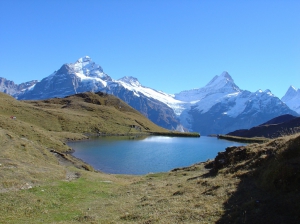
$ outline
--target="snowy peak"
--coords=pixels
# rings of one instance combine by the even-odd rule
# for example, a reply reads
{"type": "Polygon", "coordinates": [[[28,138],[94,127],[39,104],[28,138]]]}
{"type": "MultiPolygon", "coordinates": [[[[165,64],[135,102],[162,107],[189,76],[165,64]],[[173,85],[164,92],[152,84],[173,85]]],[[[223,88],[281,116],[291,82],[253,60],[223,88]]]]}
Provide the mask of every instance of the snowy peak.
{"type": "Polygon", "coordinates": [[[107,81],[112,79],[108,76],[108,75],[104,73],[102,67],[94,62],[92,60],[89,56],[85,56],[85,57],[80,58],[74,63],[64,64],[57,74],[56,72],[48,77],[52,77],[54,75],[60,75],[67,74],[67,73],[76,75],[80,80],[85,81],[103,81],[107,81]]]}
{"type": "Polygon", "coordinates": [[[291,85],[289,88],[290,91],[290,89],[294,91],[298,91],[299,90],[295,87],[291,85]]]}
{"type": "Polygon", "coordinates": [[[293,86],[291,85],[284,96],[282,97],[282,101],[285,102],[286,102],[297,96],[298,93],[300,96],[300,90],[299,90],[293,86]]]}
{"type": "Polygon", "coordinates": [[[195,101],[193,102],[199,101],[208,96],[211,96],[211,100],[215,101],[229,94],[232,94],[237,93],[242,91],[239,88],[234,82],[232,78],[227,72],[223,72],[221,75],[217,76],[214,77],[206,86],[202,88],[185,91],[180,92],[179,94],[175,94],[175,99],[180,100],[187,102],[188,102],[195,101]]]}
{"type": "Polygon", "coordinates": [[[264,92],[264,93],[269,95],[270,96],[274,96],[274,94],[268,89],[267,88],[264,92]]]}
{"type": "Polygon", "coordinates": [[[232,78],[227,71],[223,71],[221,75],[219,76],[226,78],[228,80],[232,81],[233,83],[233,79],[232,78]]]}
{"type": "Polygon", "coordinates": [[[141,85],[137,78],[130,76],[126,76],[118,80],[119,81],[123,82],[132,86],[140,87],[141,85]]]}
{"type": "Polygon", "coordinates": [[[75,62],[77,63],[81,63],[93,61],[92,60],[89,56],[85,56],[81,58],[80,58],[75,62]]]}
{"type": "Polygon", "coordinates": [[[83,74],[87,76],[92,76],[92,77],[98,74],[103,73],[103,69],[98,65],[94,62],[92,60],[89,56],[84,56],[86,57],[79,58],[74,64],[70,64],[71,67],[73,67],[75,72],[83,74]]]}
{"type": "Polygon", "coordinates": [[[290,86],[286,93],[282,98],[281,100],[288,105],[291,109],[295,111],[299,114],[300,114],[300,89],[295,88],[294,86],[290,86]]]}
{"type": "Polygon", "coordinates": [[[232,87],[236,90],[238,91],[239,89],[235,84],[233,79],[232,78],[228,73],[229,72],[224,71],[221,75],[217,76],[214,77],[206,86],[206,87],[213,88],[222,88],[227,86],[228,87],[232,87]]]}
{"type": "Polygon", "coordinates": [[[299,90],[299,89],[291,85],[287,91],[285,95],[296,95],[299,90]]]}

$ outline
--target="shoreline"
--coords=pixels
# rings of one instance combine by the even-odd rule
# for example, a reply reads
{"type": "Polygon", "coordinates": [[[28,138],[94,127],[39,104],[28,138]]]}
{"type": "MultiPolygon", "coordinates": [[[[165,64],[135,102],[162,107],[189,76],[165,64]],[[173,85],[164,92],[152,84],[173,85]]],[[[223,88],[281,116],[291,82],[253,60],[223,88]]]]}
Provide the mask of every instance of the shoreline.
{"type": "Polygon", "coordinates": [[[175,132],[172,131],[168,132],[139,132],[133,133],[115,134],[97,133],[84,133],[82,134],[88,137],[92,137],[111,136],[154,136],[161,136],[180,137],[201,137],[200,133],[194,132],[175,132]]]}
{"type": "MultiPolygon", "coordinates": [[[[72,164],[78,168],[83,168],[90,171],[94,172],[98,172],[110,175],[121,175],[140,176],[144,176],[152,173],[167,173],[171,172],[175,170],[180,170],[184,168],[188,168],[198,164],[206,163],[209,159],[210,161],[215,159],[215,157],[201,161],[198,161],[187,166],[182,167],[178,167],[170,168],[172,169],[166,171],[150,172],[142,174],[138,174],[118,173],[108,173],[104,171],[95,168],[94,166],[80,158],[74,156],[75,149],[70,147],[71,150],[67,152],[60,153],[62,158],[63,159],[67,162],[71,162],[72,164]],[[82,167],[82,163],[83,164],[88,166],[93,169],[87,169],[84,167],[82,167]]],[[[68,141],[66,143],[68,146],[68,142],[92,141],[93,139],[109,137],[124,138],[128,137],[130,139],[125,139],[128,140],[132,140],[131,136],[140,137],[161,136],[163,135],[151,135],[145,134],[147,135],[109,135],[93,136],[90,138],[86,138],[68,141]]],[[[226,146],[223,150],[225,151],[227,147],[226,146]]],[[[180,136],[172,136],[175,137],[182,137],[180,136]]],[[[210,136],[203,136],[206,137],[212,137],[210,136]]],[[[163,137],[167,137],[169,136],[165,136],[163,137]]],[[[183,136],[186,137],[188,136],[183,136]]],[[[237,142],[239,141],[234,141],[237,142]]]]}
{"type": "Polygon", "coordinates": [[[238,142],[245,143],[264,143],[270,141],[270,139],[264,138],[263,137],[251,138],[242,137],[226,135],[217,135],[216,137],[219,139],[225,139],[225,140],[238,142]]]}

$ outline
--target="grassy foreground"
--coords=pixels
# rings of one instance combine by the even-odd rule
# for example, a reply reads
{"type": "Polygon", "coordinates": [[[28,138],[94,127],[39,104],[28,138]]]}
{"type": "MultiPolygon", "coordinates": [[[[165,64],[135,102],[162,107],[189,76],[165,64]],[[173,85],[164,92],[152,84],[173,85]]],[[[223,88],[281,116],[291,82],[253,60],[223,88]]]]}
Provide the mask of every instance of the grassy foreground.
{"type": "Polygon", "coordinates": [[[107,127],[106,132],[121,129],[124,134],[130,131],[135,132],[150,130],[156,132],[165,131],[146,120],[138,120],[139,115],[130,109],[120,114],[124,119],[115,118],[112,122],[110,116],[120,112],[115,103],[108,107],[104,107],[98,96],[94,95],[71,99],[54,99],[49,101],[20,102],[1,94],[0,111],[0,223],[300,223],[300,134],[280,138],[261,144],[251,144],[241,147],[231,147],[220,153],[214,160],[184,168],[179,168],[166,173],[159,173],[140,176],[112,175],[96,172],[90,167],[64,153],[70,149],[62,140],[86,138],[82,133],[103,126],[107,127]],[[96,103],[98,99],[101,104],[86,102],[92,98],[96,103]],[[18,118],[13,120],[6,115],[14,115],[18,118]]]}
{"type": "Polygon", "coordinates": [[[8,191],[0,194],[0,223],[144,223],[298,223],[300,219],[300,205],[299,201],[300,171],[299,166],[300,152],[299,148],[300,140],[300,135],[277,139],[263,144],[251,144],[246,146],[227,148],[225,152],[219,154],[215,160],[184,168],[179,168],[167,173],[158,173],[141,176],[112,175],[79,169],[70,164],[64,164],[63,168],[67,175],[62,179],[49,181],[43,184],[28,189],[8,191]]]}

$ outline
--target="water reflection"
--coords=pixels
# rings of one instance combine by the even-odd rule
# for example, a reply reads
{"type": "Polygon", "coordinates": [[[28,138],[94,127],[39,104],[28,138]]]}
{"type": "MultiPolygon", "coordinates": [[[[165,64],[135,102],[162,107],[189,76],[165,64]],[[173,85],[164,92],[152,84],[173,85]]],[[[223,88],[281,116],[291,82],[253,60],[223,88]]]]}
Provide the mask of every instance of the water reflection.
{"type": "Polygon", "coordinates": [[[188,166],[203,161],[214,158],[219,151],[224,151],[226,147],[236,145],[244,145],[244,144],[227,141],[209,137],[193,138],[150,136],[142,136],[131,138],[133,136],[123,136],[119,137],[102,137],[87,141],[67,143],[75,150],[74,155],[90,164],[96,169],[109,173],[120,174],[145,174],[151,172],[164,172],[179,167],[188,166]]]}

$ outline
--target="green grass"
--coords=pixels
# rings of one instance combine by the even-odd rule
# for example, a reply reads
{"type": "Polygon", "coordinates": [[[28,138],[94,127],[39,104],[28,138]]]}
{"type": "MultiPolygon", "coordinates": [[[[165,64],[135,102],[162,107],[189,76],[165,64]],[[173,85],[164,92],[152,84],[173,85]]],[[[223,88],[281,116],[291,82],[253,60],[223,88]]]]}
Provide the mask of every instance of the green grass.
{"type": "Polygon", "coordinates": [[[89,213],[90,202],[96,200],[104,200],[108,201],[109,198],[113,197],[109,192],[110,183],[103,183],[96,181],[87,180],[83,178],[78,179],[70,182],[61,181],[53,185],[51,184],[45,186],[35,187],[31,189],[17,192],[18,197],[15,197],[15,192],[8,193],[0,195],[2,204],[0,210],[0,214],[11,214],[8,216],[4,216],[0,217],[0,223],[36,223],[41,222],[48,223],[62,221],[75,221],[84,215],[89,213]]]}

